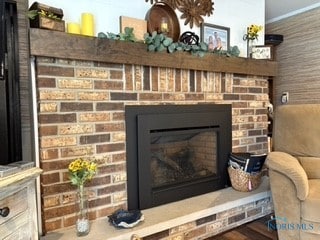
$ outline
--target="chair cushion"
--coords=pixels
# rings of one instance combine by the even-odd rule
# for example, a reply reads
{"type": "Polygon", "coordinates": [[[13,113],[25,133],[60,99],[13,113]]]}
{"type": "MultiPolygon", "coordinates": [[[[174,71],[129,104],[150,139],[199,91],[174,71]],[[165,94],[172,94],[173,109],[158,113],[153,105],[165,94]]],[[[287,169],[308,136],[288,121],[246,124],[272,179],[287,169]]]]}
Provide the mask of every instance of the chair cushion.
{"type": "Polygon", "coordinates": [[[307,197],[304,201],[301,201],[301,218],[304,220],[311,222],[315,222],[320,223],[320,213],[319,209],[320,205],[320,179],[312,179],[308,181],[309,183],[309,193],[307,197]]]}
{"type": "Polygon", "coordinates": [[[319,122],[320,114],[320,104],[302,104],[300,105],[283,105],[276,108],[274,119],[273,138],[273,143],[274,151],[286,152],[294,156],[307,156],[320,157],[320,126],[319,122]]]}
{"type": "Polygon", "coordinates": [[[304,239],[311,240],[319,240],[320,238],[320,223],[311,221],[313,222],[307,221],[302,219],[301,222],[301,226],[300,238],[302,240],[306,240],[304,239]]]}
{"type": "Polygon", "coordinates": [[[300,163],[304,169],[308,177],[308,179],[320,179],[320,158],[318,157],[298,157],[298,159],[300,163]]]}

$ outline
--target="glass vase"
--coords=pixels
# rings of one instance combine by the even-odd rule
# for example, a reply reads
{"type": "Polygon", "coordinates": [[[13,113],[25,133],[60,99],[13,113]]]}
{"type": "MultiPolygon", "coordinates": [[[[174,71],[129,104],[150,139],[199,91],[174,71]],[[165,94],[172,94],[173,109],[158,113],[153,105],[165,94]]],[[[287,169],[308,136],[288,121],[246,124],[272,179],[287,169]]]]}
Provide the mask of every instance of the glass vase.
{"type": "Polygon", "coordinates": [[[85,192],[84,187],[83,185],[79,185],[78,190],[78,211],[76,223],[76,228],[77,236],[87,236],[90,230],[90,224],[88,216],[88,196],[85,192]]]}
{"type": "Polygon", "coordinates": [[[247,58],[251,58],[252,56],[252,50],[253,40],[249,39],[247,39],[247,58]]]}

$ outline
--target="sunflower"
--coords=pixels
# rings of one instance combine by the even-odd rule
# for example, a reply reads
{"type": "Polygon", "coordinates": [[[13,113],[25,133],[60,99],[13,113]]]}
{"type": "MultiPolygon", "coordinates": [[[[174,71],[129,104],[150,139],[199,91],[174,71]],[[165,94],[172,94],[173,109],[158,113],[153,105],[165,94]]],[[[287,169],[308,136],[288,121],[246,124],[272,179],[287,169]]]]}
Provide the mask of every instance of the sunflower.
{"type": "Polygon", "coordinates": [[[244,40],[253,40],[258,39],[259,34],[258,34],[263,28],[263,27],[259,25],[251,24],[247,29],[247,34],[244,35],[244,40]]]}
{"type": "Polygon", "coordinates": [[[69,177],[71,181],[71,184],[79,186],[84,184],[86,181],[91,180],[96,173],[97,167],[96,163],[90,161],[85,159],[79,158],[70,163],[68,167],[69,173],[69,177]]]}

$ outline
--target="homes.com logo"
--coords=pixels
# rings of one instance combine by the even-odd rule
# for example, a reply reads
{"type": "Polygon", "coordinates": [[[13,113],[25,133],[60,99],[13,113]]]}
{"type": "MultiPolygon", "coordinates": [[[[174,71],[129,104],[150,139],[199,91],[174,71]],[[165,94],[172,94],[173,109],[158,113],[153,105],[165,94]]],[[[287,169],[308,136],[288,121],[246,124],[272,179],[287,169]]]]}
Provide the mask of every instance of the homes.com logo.
{"type": "Polygon", "coordinates": [[[313,224],[308,224],[298,223],[300,224],[294,223],[289,223],[285,217],[275,217],[268,221],[267,222],[268,230],[275,230],[279,231],[286,230],[300,230],[309,231],[314,229],[314,228],[313,224]]]}

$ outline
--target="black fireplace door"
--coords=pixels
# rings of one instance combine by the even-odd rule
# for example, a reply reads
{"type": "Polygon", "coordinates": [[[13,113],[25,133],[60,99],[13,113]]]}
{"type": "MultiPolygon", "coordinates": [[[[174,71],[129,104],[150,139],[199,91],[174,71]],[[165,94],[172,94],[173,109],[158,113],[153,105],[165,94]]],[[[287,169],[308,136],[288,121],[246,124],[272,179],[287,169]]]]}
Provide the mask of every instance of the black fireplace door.
{"type": "MultiPolygon", "coordinates": [[[[144,106],[144,111],[140,105],[134,118],[135,131],[128,130],[127,141],[134,140],[134,144],[127,142],[128,190],[128,204],[131,209],[137,208],[142,209],[148,208],[221,189],[228,185],[226,167],[228,154],[231,150],[231,109],[229,105],[212,105],[160,106],[144,106]],[[136,138],[130,135],[136,133],[136,138]]],[[[127,114],[131,115],[132,107],[127,114]]],[[[130,123],[126,123],[130,128],[130,123]]]]}

